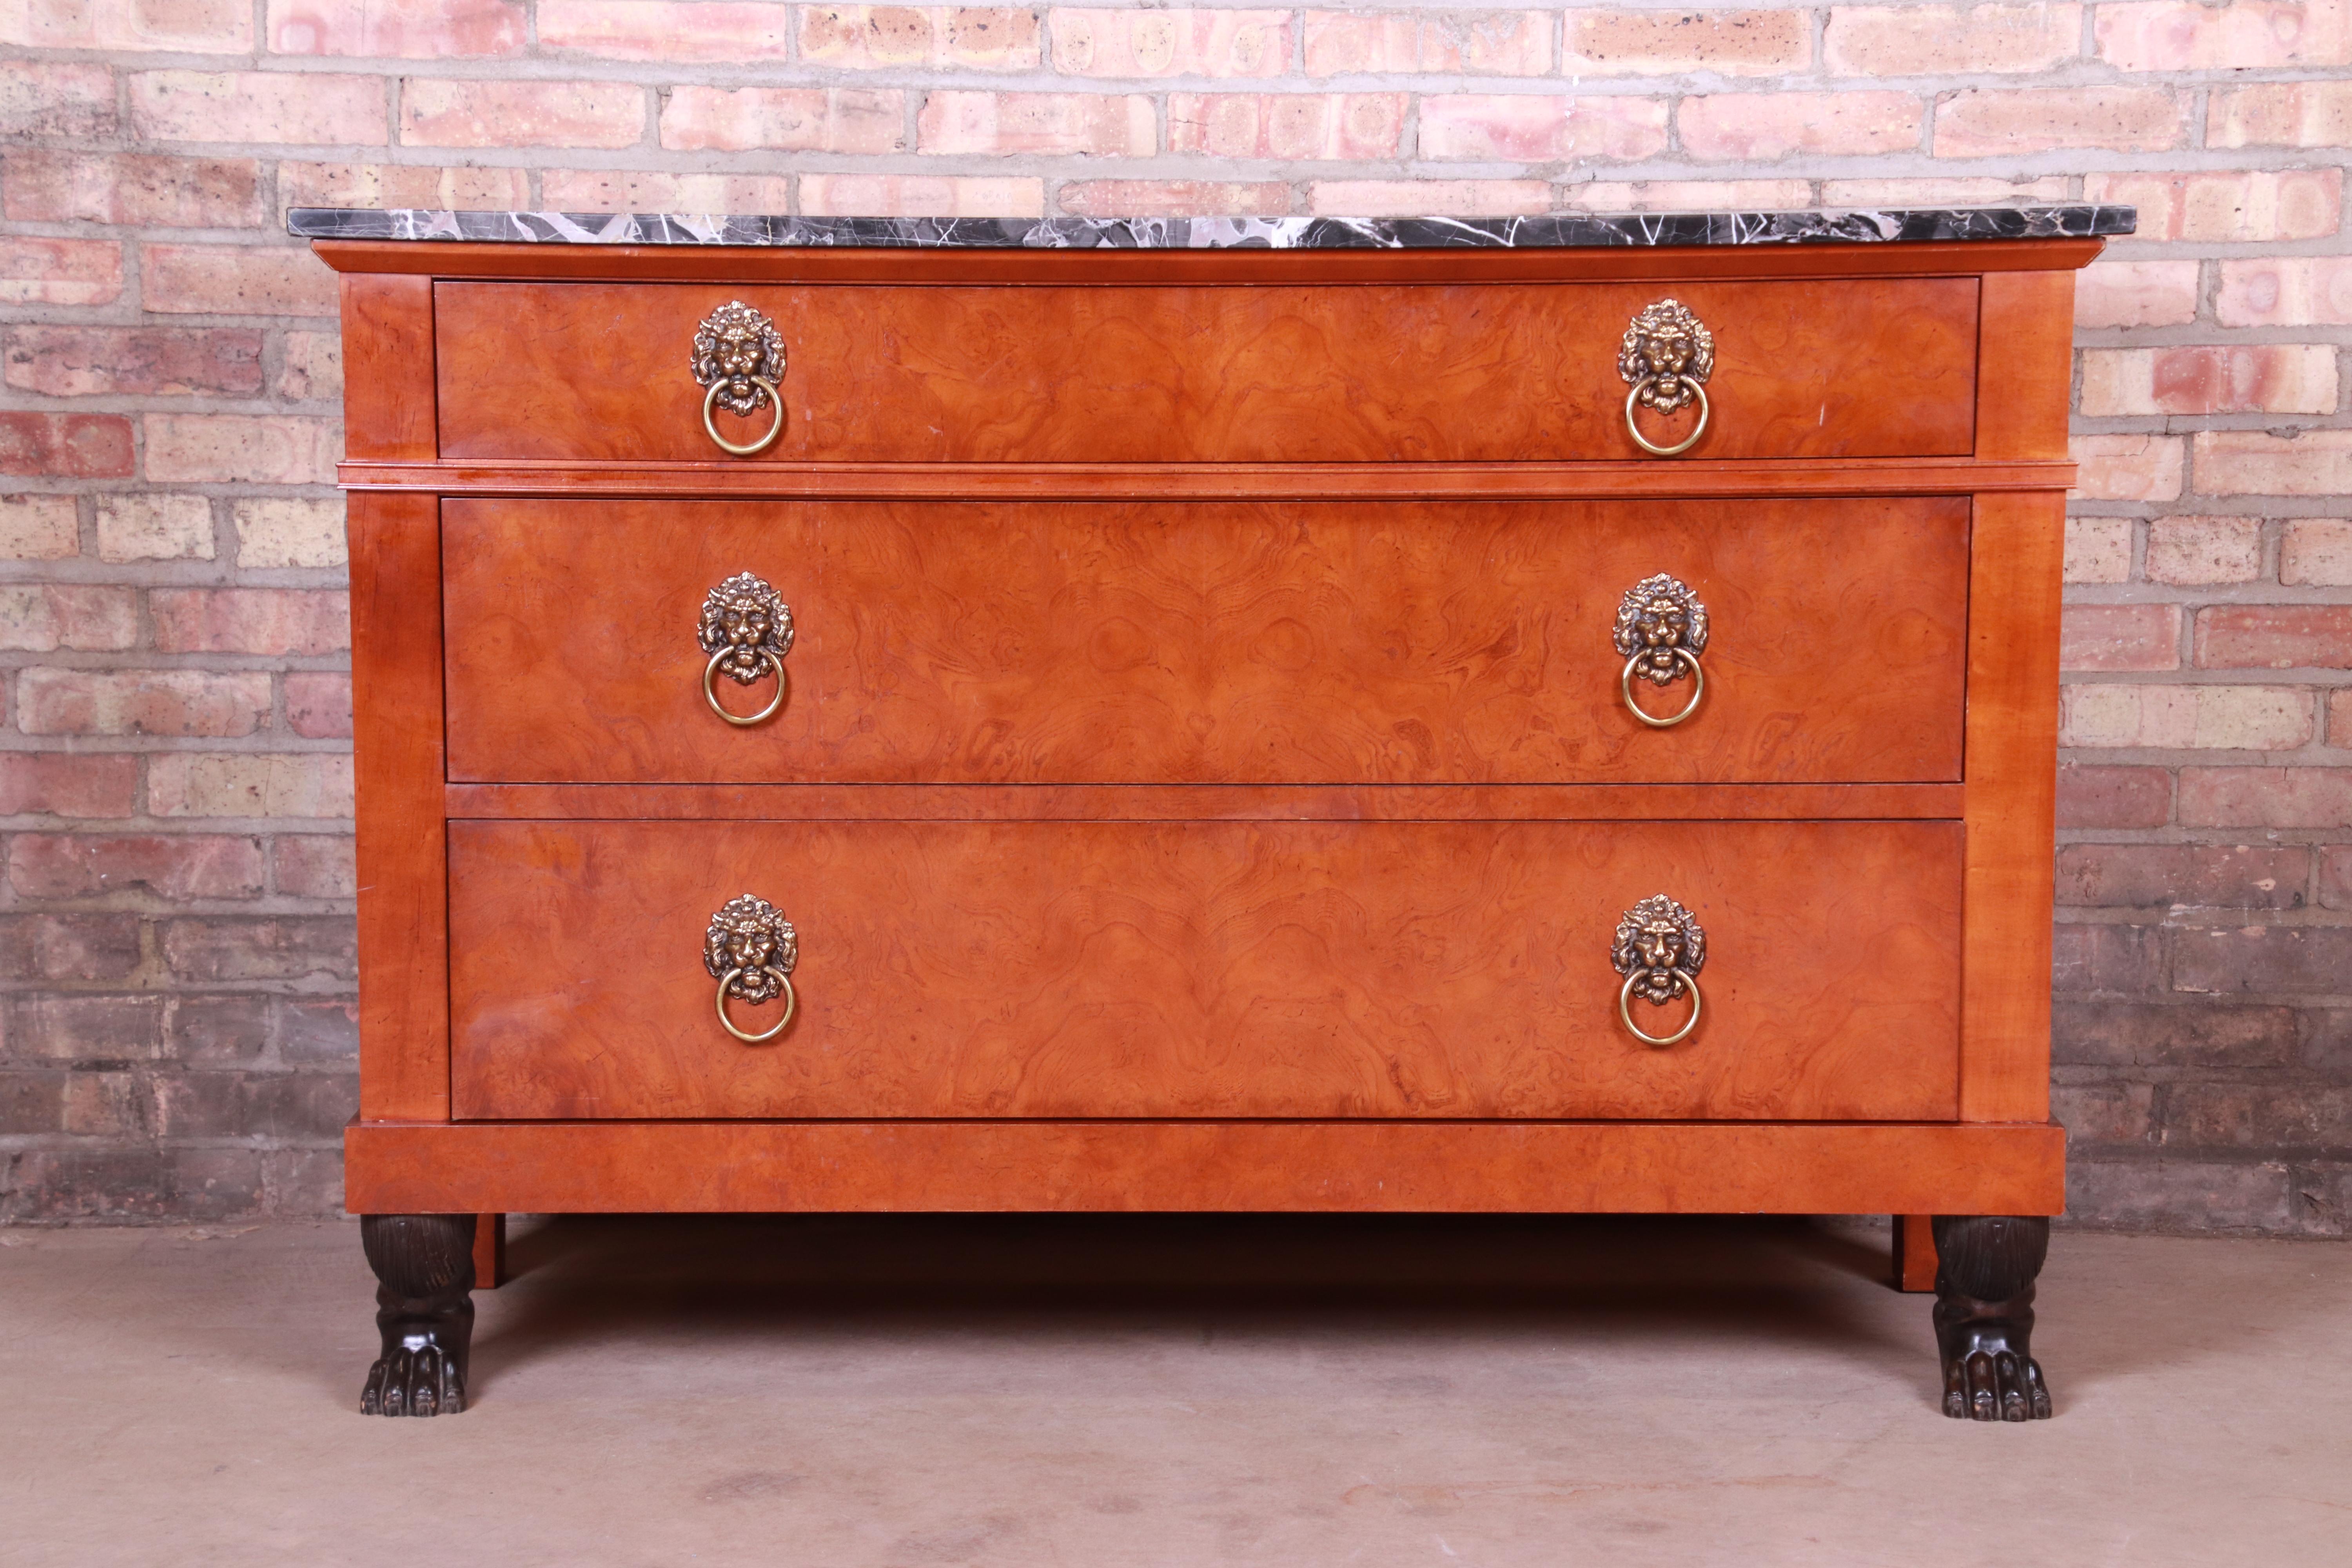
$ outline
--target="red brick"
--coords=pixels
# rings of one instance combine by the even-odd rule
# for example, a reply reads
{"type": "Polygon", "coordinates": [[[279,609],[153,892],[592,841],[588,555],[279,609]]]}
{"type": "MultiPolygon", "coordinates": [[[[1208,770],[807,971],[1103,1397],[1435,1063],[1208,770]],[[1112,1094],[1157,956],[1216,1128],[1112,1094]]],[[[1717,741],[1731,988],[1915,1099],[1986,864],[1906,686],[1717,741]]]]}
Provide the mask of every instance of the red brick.
{"type": "Polygon", "coordinates": [[[231,519],[236,533],[238,564],[245,567],[340,567],[346,563],[345,514],[341,499],[338,497],[321,500],[304,498],[255,498],[234,501],[231,519]]]}
{"type": "Polygon", "coordinates": [[[2352,59],[2352,34],[2347,34],[2346,8],[2340,0],[2233,0],[2219,5],[2190,0],[2156,0],[2152,3],[2101,4],[2096,10],[2095,31],[2098,57],[2124,70],[2185,71],[2341,65],[2352,59]]]}
{"type": "Polygon", "coordinates": [[[2311,852],[2304,847],[2092,844],[2062,845],[2057,858],[2056,901],[2062,906],[2152,908],[2212,908],[2283,910],[2305,908],[2311,852]]]}
{"type": "Polygon", "coordinates": [[[1658,181],[1584,181],[1565,185],[1559,194],[1563,204],[1575,210],[1612,213],[1670,211],[1786,210],[1812,206],[1811,182],[1798,179],[1773,180],[1658,181]]]}
{"type": "Polygon", "coordinates": [[[1152,10],[1060,7],[1052,12],[1054,69],[1065,75],[1100,78],[1154,78],[1171,77],[1262,78],[1284,74],[1291,54],[1290,12],[1276,10],[1152,10]]]}
{"type": "Polygon", "coordinates": [[[1793,154],[1849,155],[1913,151],[1919,146],[1925,111],[1921,100],[1912,94],[1888,90],[1833,93],[1803,92],[1693,96],[1682,100],[1678,121],[1685,153],[1701,162],[1767,162],[1793,154]]]}
{"type": "Polygon", "coordinates": [[[2094,748],[2288,751],[2309,743],[2315,730],[2311,692],[2304,687],[2077,683],[2061,688],[2061,746],[2094,748]]]}
{"type": "Polygon", "coordinates": [[[2086,201],[2134,205],[2139,214],[2136,240],[2227,243],[2310,238],[2334,235],[2340,224],[2342,173],[2338,168],[2278,171],[2209,171],[2194,173],[2092,174],[2085,179],[2086,201]]]}
{"type": "Polygon", "coordinates": [[[113,72],[100,65],[57,62],[0,61],[0,136],[91,139],[111,136],[117,129],[113,72]]]}
{"type": "Polygon", "coordinates": [[[2292,1008],[2260,1006],[2229,1007],[2122,1003],[2066,1003],[2053,1010],[2053,1058],[2067,1065],[2249,1068],[2284,1067],[2294,1058],[2297,1013],[2292,1008]]]}
{"type": "Polygon", "coordinates": [[[143,154],[28,150],[12,150],[0,166],[0,209],[11,220],[178,227],[253,227],[269,221],[257,165],[253,160],[192,158],[143,154]]]}
{"type": "Polygon", "coordinates": [[[2319,850],[2318,901],[2323,907],[2338,910],[2352,908],[2352,847],[2334,845],[2325,847],[2319,850]]]}
{"type": "Polygon", "coordinates": [[[401,84],[399,119],[403,145],[448,147],[629,147],[641,142],[646,125],[646,89],[625,82],[410,79],[401,84]]]}
{"type": "Polygon", "coordinates": [[[124,980],[139,968],[141,961],[139,920],[133,915],[70,913],[0,919],[0,972],[26,978],[62,981],[124,980]]]}
{"type": "Polygon", "coordinates": [[[2352,927],[2249,926],[2231,929],[2187,929],[2177,933],[2173,989],[2212,994],[2252,994],[2269,998],[2284,994],[2336,993],[2346,973],[2352,973],[2352,927]]]}
{"type": "Polygon", "coordinates": [[[1811,61],[1811,16],[1806,12],[1775,8],[1715,12],[1583,9],[1566,9],[1563,73],[1575,77],[1707,73],[1722,76],[1760,76],[1802,71],[1811,61]]]}
{"type": "MultiPolygon", "coordinates": [[[[479,57],[521,53],[527,46],[526,9],[520,0],[402,0],[396,5],[353,5],[345,0],[269,0],[265,26],[270,51],[287,55],[394,58],[479,57]]],[[[541,33],[545,40],[547,6],[542,6],[541,33]]]]}
{"type": "MultiPolygon", "coordinates": [[[[1644,98],[1455,94],[1421,100],[1419,151],[1423,158],[1526,161],[1632,161],[1654,156],[1667,147],[1667,104],[1644,98]]],[[[1363,137],[1359,146],[1324,156],[1379,157],[1391,155],[1363,137]]]]}
{"type": "Polygon", "coordinates": [[[282,416],[149,416],[145,417],[147,472],[150,479],[284,484],[332,484],[341,447],[340,426],[333,420],[282,416]]]}
{"type": "Polygon", "coordinates": [[[541,174],[544,205],[553,210],[587,213],[634,212],[779,214],[791,210],[790,178],[782,174],[685,174],[642,171],[545,171],[541,174]]]}
{"type": "Polygon", "coordinates": [[[2164,988],[2164,933],[2161,928],[2105,923],[2061,923],[2053,932],[2053,990],[2060,994],[2160,993],[2164,988]]]}
{"type": "Polygon", "coordinates": [[[2352,585],[2352,521],[2329,518],[2312,518],[2288,521],[2283,532],[2280,570],[2281,583],[2291,584],[2352,585]]]}
{"type": "Polygon", "coordinates": [[[2080,48],[2082,7],[2074,4],[2030,5],[1839,6],[1831,11],[1823,37],[1824,63],[1831,75],[1874,78],[2044,71],[2076,58],[2080,48]]]}
{"type": "Polygon", "coordinates": [[[1549,74],[1552,58],[1552,18],[1548,12],[1519,10],[1456,10],[1433,13],[1405,12],[1370,15],[1330,11],[1309,11],[1305,21],[1305,60],[1307,76],[1416,73],[1534,77],[1549,74]]]}
{"type": "Polygon", "coordinates": [[[2129,518],[2071,517],[2066,521],[2063,576],[2068,583],[2121,583],[2130,579],[2133,534],[2133,523],[2129,518]]]}
{"type": "Polygon", "coordinates": [[[2170,816],[2172,777],[2168,770],[2156,767],[2105,766],[2063,763],[2059,767],[2056,803],[2057,826],[2062,828],[2152,828],[2166,826],[2170,816]]]}
{"type": "Polygon", "coordinates": [[[2251,412],[2333,413],[2337,403],[2336,350],[2328,345],[2234,344],[2089,351],[2083,355],[2083,380],[2078,409],[2085,416],[2251,412]]]}
{"type": "Polygon", "coordinates": [[[2025,153],[2075,148],[2148,153],[2187,145],[2189,98],[2164,88],[2084,87],[2020,89],[1967,89],[1941,99],[1936,115],[1933,153],[1939,157],[2013,157],[2025,153]]]}
{"type": "Polygon", "coordinates": [[[148,775],[149,809],[153,816],[168,817],[194,816],[248,818],[280,817],[338,818],[352,816],[352,758],[346,754],[197,753],[174,752],[150,755],[148,775]]]}
{"type": "Polygon", "coordinates": [[[1551,188],[1542,180],[1401,180],[1318,181],[1308,187],[1309,211],[1316,215],[1357,216],[1497,216],[1539,214],[1549,210],[1551,188]]]}
{"type": "Polygon", "coordinates": [[[2053,1084],[2051,1090],[2051,1116],[2066,1129],[2070,1152],[2082,1145],[2140,1143],[2149,1138],[2156,1086],[2143,1082],[2116,1085],[2085,1085],[2053,1084]]]}
{"type": "Polygon", "coordinates": [[[334,316],[340,309],[336,275],[306,248],[150,245],[142,252],[142,300],[147,310],[166,313],[334,316]]]}
{"type": "Polygon", "coordinates": [[[1308,160],[1390,158],[1402,153],[1407,99],[1402,94],[1202,95],[1171,93],[1168,101],[1169,152],[1247,159],[1267,158],[1308,160]]]}
{"type": "Polygon", "coordinates": [[[2195,320],[2200,294],[2200,263],[2195,260],[2133,262],[2104,258],[2076,275],[2075,316],[2077,327],[2144,327],[2184,324],[2195,320]]]}
{"type": "Polygon", "coordinates": [[[1036,217],[1044,215],[1044,185],[1036,177],[940,176],[856,174],[825,175],[803,174],[799,181],[801,211],[811,216],[882,216],[1036,217]]]}
{"type": "Polygon", "coordinates": [[[1026,8],[926,7],[894,5],[800,5],[798,9],[800,58],[804,62],[839,68],[893,69],[925,67],[967,70],[1027,71],[1038,68],[1042,58],[1039,12],[1026,8]]]}
{"type": "Polygon", "coordinates": [[[290,672],[285,676],[285,701],[288,724],[294,733],[311,738],[347,738],[352,735],[352,704],[350,675],[338,672],[290,672]]]}
{"type": "Polygon", "coordinates": [[[2221,262],[2215,319],[2226,326],[2301,325],[2305,324],[2352,325],[2352,257],[2272,258],[2221,262]]]}
{"type": "Polygon", "coordinates": [[[126,754],[74,755],[41,752],[0,752],[0,815],[49,814],[70,818],[125,817],[132,814],[138,782],[138,758],[126,754]]]}
{"type": "Polygon", "coordinates": [[[313,919],[177,919],[164,925],[162,944],[164,958],[173,973],[201,981],[321,978],[349,980],[354,976],[356,935],[348,918],[313,919]]]}
{"type": "Polygon", "coordinates": [[[782,63],[788,58],[791,10],[783,5],[720,0],[539,0],[536,32],[541,47],[607,58],[719,63],[736,68],[782,63]]]}
{"type": "Polygon", "coordinates": [[[136,890],[175,900],[204,899],[243,900],[257,898],[265,890],[262,844],[258,837],[208,835],[96,835],[25,832],[11,838],[8,870],[10,886],[23,898],[71,899],[136,890]]]}
{"type": "Polygon", "coordinates": [[[2202,431],[2192,438],[2200,489],[2221,495],[2337,496],[2352,490],[2352,429],[2306,430],[2285,437],[2257,431],[2202,431]]]}
{"type": "Polygon", "coordinates": [[[2062,621],[2061,668],[2098,671],[2154,671],[2178,668],[2180,619],[2179,605],[2162,604],[2074,605],[2065,607],[2062,621]]]}
{"type": "Polygon", "coordinates": [[[2150,521],[2146,569],[2149,581],[2178,584],[2201,584],[2252,581],[2261,575],[2263,551],[2263,520],[2250,517],[2175,516],[2150,521]]]}
{"type": "Polygon", "coordinates": [[[262,333],[246,329],[130,329],[22,326],[8,331],[4,352],[6,385],[51,396],[217,394],[224,395],[252,395],[262,389],[262,333]]]}
{"type": "Polygon", "coordinates": [[[100,560],[111,563],[152,560],[213,559],[215,552],[215,527],[210,502],[202,496],[146,491],[100,496],[94,505],[100,560]]]}
{"type": "Polygon", "coordinates": [[[2070,455],[2080,467],[2074,494],[2092,500],[2171,500],[2182,493],[2185,458],[2179,437],[2137,435],[2074,436],[2070,441],[2070,455]]]}
{"type": "Polygon", "coordinates": [[[142,138],[153,141],[260,142],[282,143],[381,145],[387,142],[383,78],[304,72],[204,72],[168,70],[134,74],[128,79],[131,122],[142,138]]]}
{"type": "Polygon", "coordinates": [[[279,376],[274,390],[278,397],[293,401],[340,401],[343,388],[340,335],[335,332],[285,331],[281,339],[282,352],[279,376]]]}
{"type": "Polygon", "coordinates": [[[1832,207],[1875,207],[1921,205],[2007,205],[2068,201],[2072,196],[2073,184],[2063,177],[2014,178],[1991,175],[1846,179],[1822,182],[1822,203],[1832,207]]]}
{"type": "Polygon", "coordinates": [[[259,671],[225,674],[196,670],[95,670],[34,668],[21,671],[17,684],[18,726],[26,734],[236,737],[252,734],[268,726],[271,703],[268,675],[259,671]]]}
{"type": "Polygon", "coordinates": [[[904,151],[904,94],[897,90],[813,88],[741,89],[683,86],[674,89],[662,107],[659,122],[661,145],[673,150],[742,151],[761,149],[854,153],[880,153],[904,151]]]}
{"type": "Polygon", "coordinates": [[[62,648],[78,651],[119,651],[134,647],[138,637],[137,594],[133,589],[80,584],[24,584],[0,585],[0,648],[47,653],[62,648]]]}
{"type": "Polygon", "coordinates": [[[520,210],[530,206],[528,171],[520,168],[482,168],[287,161],[278,164],[278,198],[281,206],[411,207],[432,209],[520,210]]]}
{"type": "Polygon", "coordinates": [[[19,561],[64,559],[79,553],[79,523],[73,496],[60,494],[0,495],[0,559],[19,561]]]}
{"type": "Polygon", "coordinates": [[[2216,147],[2263,146],[2337,147],[2352,145],[2352,80],[2338,79],[2290,83],[2273,83],[2214,91],[2209,108],[2207,145],[2216,147]]]}
{"type": "Polygon", "coordinates": [[[157,589],[149,594],[157,650],[164,652],[217,652],[313,656],[341,650],[349,647],[349,595],[340,592],[285,589],[157,589]]]}
{"type": "Polygon", "coordinates": [[[1063,185],[1057,198],[1062,212],[1088,216],[1284,216],[1289,212],[1291,193],[1288,184],[1277,182],[1249,183],[1194,181],[1090,181],[1063,185]]]}
{"type": "Polygon", "coordinates": [[[132,471],[132,443],[129,420],[121,416],[86,414],[59,415],[0,410],[0,473],[87,479],[128,477],[132,471]]]}
{"type": "Polygon", "coordinates": [[[2352,605],[2231,605],[2209,606],[2198,612],[2195,632],[2196,662],[2201,668],[2352,668],[2352,605]]]}
{"type": "MultiPolygon", "coordinates": [[[[356,877],[352,839],[347,835],[280,835],[272,841],[271,855],[274,885],[277,892],[289,897],[346,899],[356,896],[356,877]]],[[[328,1006],[344,1007],[342,1004],[323,1004],[328,1006]]]]}
{"type": "Polygon", "coordinates": [[[36,1],[0,8],[0,43],[58,49],[100,49],[180,53],[246,53],[253,47],[253,6],[245,0],[79,0],[36,1]]]}
{"type": "Polygon", "coordinates": [[[2179,789],[2179,822],[2185,827],[2336,828],[2352,826],[2352,768],[2315,767],[2192,767],[2181,769],[2179,789]]]}
{"type": "Polygon", "coordinates": [[[121,294],[123,277],[121,247],[114,242],[16,237],[0,237],[0,304],[91,305],[110,302],[121,294]]]}
{"type": "MultiPolygon", "coordinates": [[[[1006,93],[940,90],[927,95],[918,118],[917,146],[921,154],[1000,156],[1032,154],[1141,157],[1154,153],[1156,136],[1152,101],[1148,97],[1055,93],[1006,93]]],[[[1172,142],[1176,106],[1172,100],[1170,108],[1172,142]]]]}

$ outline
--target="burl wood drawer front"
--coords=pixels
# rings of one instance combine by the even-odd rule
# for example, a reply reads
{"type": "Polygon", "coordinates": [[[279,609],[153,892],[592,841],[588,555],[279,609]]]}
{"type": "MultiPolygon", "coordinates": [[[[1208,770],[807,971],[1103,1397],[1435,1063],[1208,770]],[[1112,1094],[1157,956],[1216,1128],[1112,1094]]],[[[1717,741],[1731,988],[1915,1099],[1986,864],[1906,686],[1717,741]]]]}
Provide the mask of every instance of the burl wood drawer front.
{"type": "MultiPolygon", "coordinates": [[[[1426,783],[1945,781],[1959,776],[1965,676],[1969,507],[1961,497],[1715,501],[1159,504],[446,501],[444,506],[448,766],[467,782],[1426,783]],[[710,710],[697,628],[708,592],[745,571],[772,584],[791,610],[790,688],[773,718],[737,728],[710,710]],[[1629,712],[1612,628],[1626,591],[1660,572],[1688,584],[1708,614],[1704,698],[1685,722],[1653,730],[1629,712]]],[[[754,684],[714,683],[730,709],[748,716],[777,695],[764,671],[754,684]]],[[[1686,675],[1664,687],[1633,682],[1645,709],[1669,715],[1692,700],[1686,675]]]]}
{"type": "MultiPolygon", "coordinates": [[[[736,299],[771,319],[786,347],[783,428],[761,460],[958,461],[1476,461],[1618,459],[1641,456],[1625,431],[1619,348],[1635,313],[1669,296],[1690,307],[1715,339],[1711,424],[1691,457],[1726,458],[1961,455],[1972,449],[1979,284],[1972,278],[1787,281],[1454,286],[988,287],[755,286],[447,281],[435,286],[440,452],[447,458],[727,460],[705,432],[690,359],[698,322],[736,299]]],[[[767,410],[751,418],[719,416],[728,439],[745,444],[768,429],[767,410]]],[[[1644,428],[1661,445],[1683,438],[1695,419],[1689,411],[1644,428]]]]}
{"type": "MultiPolygon", "coordinates": [[[[1957,1114],[1961,826],[1950,822],[1593,824],[459,822],[449,831],[452,1089],[460,1118],[1207,1117],[1949,1119],[1957,1114]],[[1612,937],[1624,911],[1661,892],[1684,904],[1704,930],[1703,1020],[1688,1039],[1663,1049],[1637,1044],[1622,1026],[1612,937]],[[771,901],[797,930],[797,1016],[779,1040],[747,1047],[721,1030],[702,945],[713,913],[746,892],[771,901]]],[[[1682,1006],[1633,1002],[1636,1022],[1662,1036],[1682,1022],[1682,1006]]],[[[781,1009],[733,1004],[740,1026],[760,1031],[781,1009]]]]}

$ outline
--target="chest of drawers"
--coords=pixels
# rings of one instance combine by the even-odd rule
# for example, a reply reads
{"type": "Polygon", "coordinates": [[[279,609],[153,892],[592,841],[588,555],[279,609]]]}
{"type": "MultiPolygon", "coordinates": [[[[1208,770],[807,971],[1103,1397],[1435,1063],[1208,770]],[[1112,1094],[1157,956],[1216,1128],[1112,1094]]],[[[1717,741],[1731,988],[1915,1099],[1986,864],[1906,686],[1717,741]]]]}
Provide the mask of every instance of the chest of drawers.
{"type": "MultiPolygon", "coordinates": [[[[348,1136],[348,1195],[384,1286],[369,1409],[461,1409],[469,1288],[504,1212],[794,1210],[1315,1210],[1892,1213],[1915,1288],[1936,1268],[1948,1412],[2021,1420],[2050,1408],[2029,1348],[2032,1281],[2063,1178],[2046,1090],[2057,630],[2074,272],[2129,215],[2089,208],[1823,221],[1810,244],[1654,244],[1656,224],[1118,226],[635,222],[637,244],[568,244],[529,215],[296,214],[343,281],[358,780],[362,1107],[348,1136]]],[[[1776,237],[1759,219],[1690,238],[1776,237]]]]}

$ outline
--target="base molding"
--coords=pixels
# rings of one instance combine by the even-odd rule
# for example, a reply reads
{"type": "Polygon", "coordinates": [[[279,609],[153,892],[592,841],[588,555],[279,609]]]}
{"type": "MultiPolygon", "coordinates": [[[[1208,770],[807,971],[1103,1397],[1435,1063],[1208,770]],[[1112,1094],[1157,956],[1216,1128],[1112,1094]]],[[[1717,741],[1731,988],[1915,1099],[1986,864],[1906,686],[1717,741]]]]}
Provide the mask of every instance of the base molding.
{"type": "Polygon", "coordinates": [[[2055,1124],[1492,1121],[1033,1121],[353,1122],[346,1129],[347,1209],[362,1214],[632,1212],[1542,1212],[2049,1215],[2063,1212],[2064,1131],[2055,1124]]]}

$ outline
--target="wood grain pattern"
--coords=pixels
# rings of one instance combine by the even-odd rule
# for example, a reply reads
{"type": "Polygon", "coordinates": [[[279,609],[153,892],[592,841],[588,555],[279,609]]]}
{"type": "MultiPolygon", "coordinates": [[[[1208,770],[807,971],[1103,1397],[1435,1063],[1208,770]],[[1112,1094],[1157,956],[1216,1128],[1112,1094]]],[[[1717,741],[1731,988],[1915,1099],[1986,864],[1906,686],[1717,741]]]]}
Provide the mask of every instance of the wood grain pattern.
{"type": "Polygon", "coordinates": [[[687,818],[706,820],[1307,821],[1494,821],[1958,818],[1966,798],[1961,784],[1875,784],[1342,786],[1190,785],[457,784],[444,793],[451,818],[687,818]]]}
{"type": "Polygon", "coordinates": [[[904,284],[1053,282],[1136,284],[1482,282],[1650,279],[1919,277],[2083,268],[2102,252],[2105,241],[2090,238],[1895,244],[1591,248],[1219,250],[1024,249],[569,245],[314,240],[312,249],[335,270],[499,279],[904,284]]]}
{"type": "Polygon", "coordinates": [[[1935,1289],[1938,1260],[1932,1230],[1932,1215],[1924,1214],[1895,1214],[1893,1217],[1893,1284],[1897,1290],[1911,1293],[1932,1292],[1935,1289]]]}
{"type": "MultiPolygon", "coordinates": [[[[890,461],[1487,461],[1633,458],[1616,361],[1627,322],[1663,294],[1654,284],[1288,287],[753,287],[446,281],[436,284],[441,451],[454,458],[712,458],[688,359],[697,322],[732,296],[770,316],[788,344],[784,428],[767,458],[890,461]]],[[[1717,458],[1967,454],[1972,447],[1978,284],[1972,278],[1691,283],[1675,291],[1716,333],[1712,422],[1693,454],[1717,458]]],[[[719,427],[739,442],[768,428],[766,412],[719,427]]],[[[1689,413],[1651,427],[1653,441],[1680,440],[1689,413]]]]}
{"type": "Polygon", "coordinates": [[[354,1122],[346,1134],[348,1191],[354,1210],[395,1211],[503,1206],[523,1212],[1110,1211],[1847,1213],[1917,1211],[2023,1215],[2063,1212],[2063,1132],[2050,1125],[1503,1122],[498,1122],[430,1126],[354,1122]]]}
{"type": "Polygon", "coordinates": [[[478,1214],[473,1249],[475,1276],[474,1288],[478,1289],[494,1289],[505,1283],[508,1277],[506,1258],[507,1215],[504,1211],[478,1214]]]}
{"type": "Polygon", "coordinates": [[[1993,462],[1953,458],[1824,459],[1807,463],[1676,461],[1467,464],[948,464],[498,462],[346,463],[339,471],[345,489],[487,496],[999,500],[1266,500],[1745,498],[1953,494],[2070,487],[2076,466],[2058,461],[1993,462]]]}
{"type": "MultiPolygon", "coordinates": [[[[1200,782],[1929,781],[1959,775],[1969,513],[1952,498],[1702,503],[1203,506],[713,505],[456,500],[445,504],[450,773],[464,781],[1200,782]],[[775,721],[738,731],[708,711],[694,626],[706,590],[746,569],[772,582],[793,607],[792,695],[775,721]],[[1626,711],[1610,630],[1622,593],[1660,570],[1688,582],[1712,616],[1705,702],[1685,724],[1654,731],[1626,711]]],[[[1684,700],[1681,684],[1641,692],[1654,707],[1684,700]]]]}
{"type": "Polygon", "coordinates": [[[2002,367],[2000,376],[1984,378],[1978,386],[1976,452],[1979,458],[1997,460],[2063,458],[2066,455],[2073,369],[2073,308],[2075,280],[2071,271],[2001,273],[1983,279],[1979,356],[2002,367]]]}
{"type": "Polygon", "coordinates": [[[346,457],[383,460],[433,460],[437,454],[433,301],[430,279],[408,276],[353,275],[340,279],[344,370],[346,457]]]}
{"type": "Polygon", "coordinates": [[[371,1118],[444,1119],[449,1114],[447,977],[442,704],[442,652],[437,505],[431,497],[352,496],[348,504],[353,698],[362,1114],[371,1118]]]}
{"type": "Polygon", "coordinates": [[[1111,1116],[1927,1119],[1955,1113],[1960,830],[1953,824],[900,824],[459,822],[450,827],[455,1110],[461,1118],[1111,1116]],[[1690,907],[1708,933],[1706,1021],[1683,1047],[1649,1050],[1622,1033],[1609,942],[1622,910],[1663,889],[1690,907]],[[711,911],[743,891],[773,901],[799,931],[799,1015],[776,1046],[746,1048],[718,1027],[700,941],[711,911]]]}
{"type": "Polygon", "coordinates": [[[1961,1116],[1971,1121],[2041,1121],[2048,1116],[2059,625],[2065,510],[2063,494],[1980,497],[1976,506],[1971,581],[1967,758],[1967,918],[1965,937],[1961,1116]]]}

